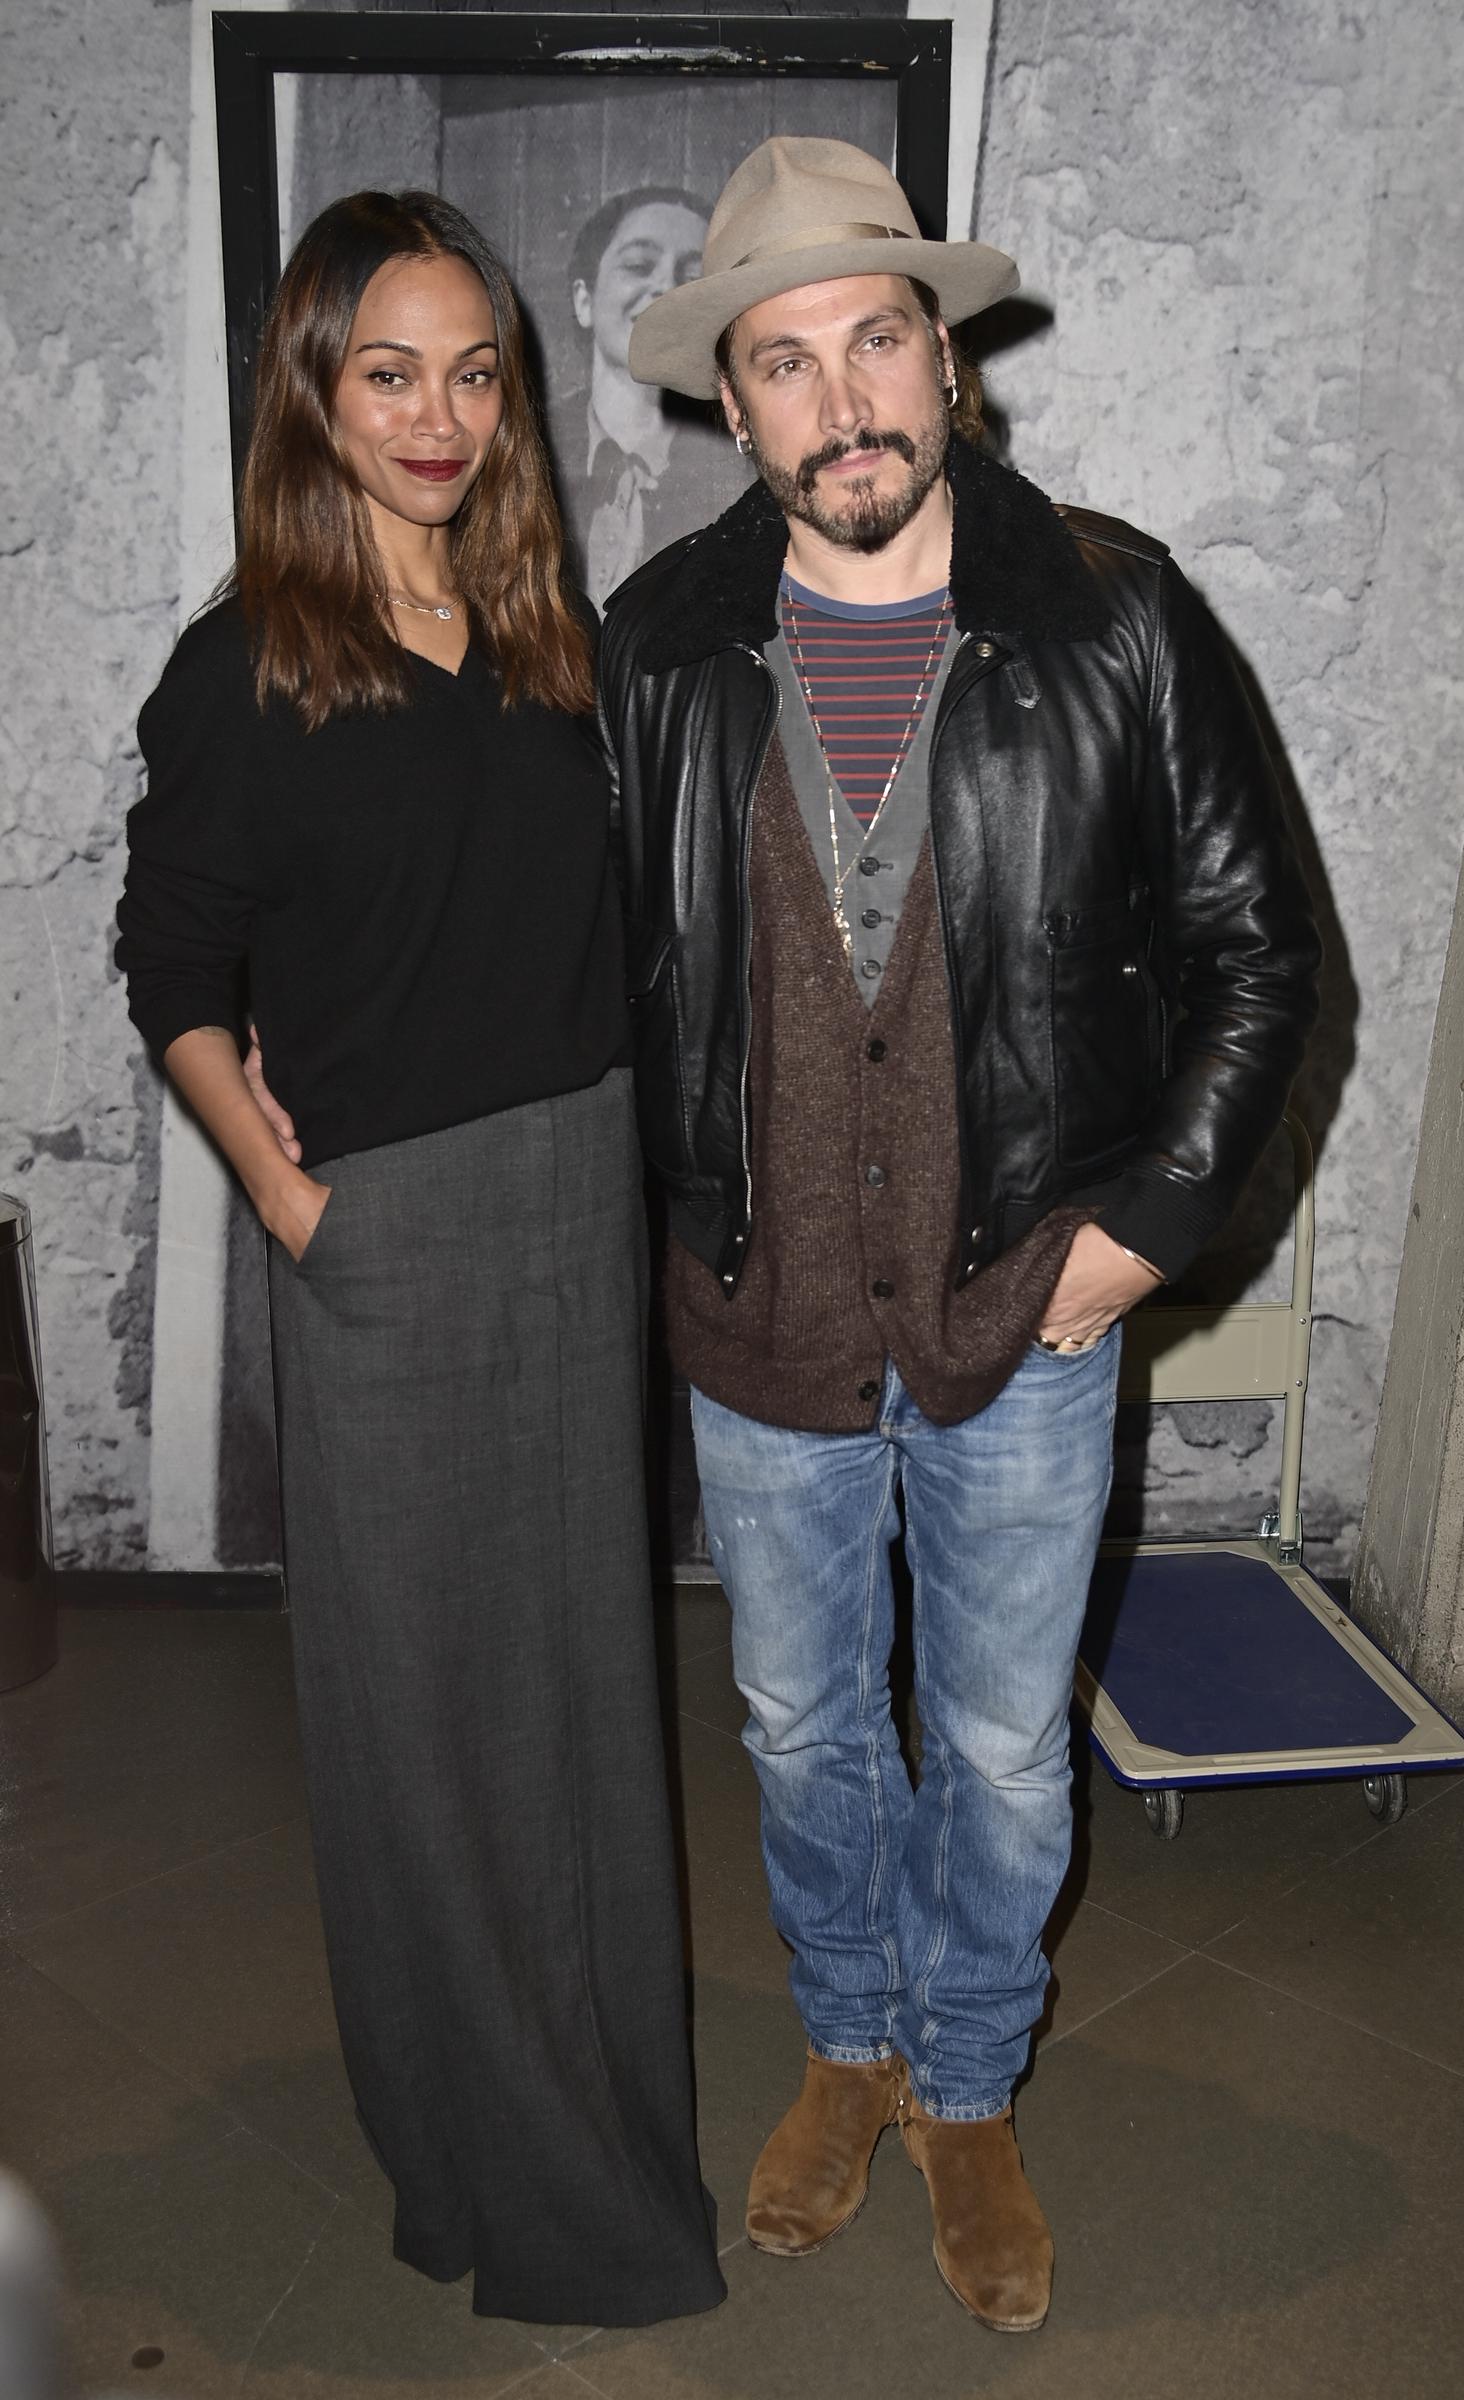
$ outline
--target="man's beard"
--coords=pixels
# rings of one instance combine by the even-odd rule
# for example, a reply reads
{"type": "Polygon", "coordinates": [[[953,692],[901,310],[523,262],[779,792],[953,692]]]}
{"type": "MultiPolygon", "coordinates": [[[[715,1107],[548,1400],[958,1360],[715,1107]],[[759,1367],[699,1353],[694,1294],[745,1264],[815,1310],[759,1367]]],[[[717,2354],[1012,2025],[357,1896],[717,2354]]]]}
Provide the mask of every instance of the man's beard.
{"type": "Polygon", "coordinates": [[[882,550],[912,519],[942,473],[947,453],[950,426],[944,415],[932,418],[916,440],[903,432],[863,430],[850,442],[834,441],[804,459],[795,470],[780,466],[766,457],[747,427],[752,459],[764,483],[787,515],[808,525],[837,546],[870,554],[882,550]],[[868,451],[873,457],[886,450],[896,453],[911,470],[905,489],[882,495],[875,491],[872,480],[857,478],[847,487],[849,498],[840,510],[829,509],[818,498],[817,479],[821,470],[853,452],[868,451]]]}

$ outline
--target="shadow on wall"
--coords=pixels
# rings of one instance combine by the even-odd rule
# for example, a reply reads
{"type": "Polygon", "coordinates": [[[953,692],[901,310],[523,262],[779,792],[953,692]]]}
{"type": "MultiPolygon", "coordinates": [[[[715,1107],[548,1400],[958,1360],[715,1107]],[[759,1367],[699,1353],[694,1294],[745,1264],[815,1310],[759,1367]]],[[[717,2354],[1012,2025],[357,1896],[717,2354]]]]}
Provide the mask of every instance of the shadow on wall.
{"type": "MultiPolygon", "coordinates": [[[[1106,1530],[1110,1536],[1250,1534],[1276,1502],[1280,1461],[1280,1405],[1261,1401],[1178,1403],[1165,1408],[1121,1407],[1118,1415],[1113,1495],[1106,1530]]],[[[1319,1168],[1355,1056],[1359,994],[1332,889],[1293,769],[1253,667],[1220,625],[1271,761],[1324,949],[1318,1019],[1292,1093],[1292,1107],[1308,1127],[1319,1168]]],[[[1289,1289],[1295,1192],[1290,1142],[1280,1132],[1267,1144],[1225,1228],[1173,1288],[1175,1301],[1230,1306],[1249,1296],[1283,1297],[1289,1289]]],[[[1334,1541],[1339,1530],[1327,1495],[1318,1492],[1307,1521],[1313,1544],[1334,1541]]],[[[1325,1306],[1328,1237],[1323,1223],[1318,1231],[1317,1294],[1325,1306]]]]}
{"type": "MultiPolygon", "coordinates": [[[[1331,886],[1297,780],[1254,667],[1218,618],[1277,779],[1325,949],[1320,1015],[1293,1093],[1293,1105],[1307,1126],[1320,1161],[1355,1057],[1359,994],[1331,886]]],[[[1289,1246],[1292,1206],[1291,1169],[1285,1143],[1269,1145],[1219,1243],[1205,1252],[1182,1286],[1184,1296],[1226,1303],[1240,1298],[1274,1257],[1289,1246]]],[[[1042,302],[1017,296],[991,307],[975,325],[956,330],[963,349],[982,365],[1051,331],[1055,312],[1042,302]]],[[[1005,412],[988,396],[985,408],[988,450],[1010,465],[1011,425],[1005,412]]]]}
{"type": "MultiPolygon", "coordinates": [[[[1114,1491],[1107,1532],[1135,1536],[1149,1530],[1179,1536],[1252,1530],[1261,1513],[1273,1506],[1279,1461],[1279,1410],[1269,1401],[1246,1403],[1191,1403],[1160,1409],[1124,1407],[1119,1411],[1114,1491]]],[[[1332,888],[1293,768],[1254,667],[1217,617],[1276,776],[1325,950],[1318,1019],[1291,1099],[1322,1159],[1354,1059],[1359,995],[1332,888]]],[[[1288,1289],[1294,1197],[1290,1144],[1280,1134],[1267,1145],[1226,1227],[1175,1287],[1175,1300],[1229,1306],[1263,1287],[1278,1297],[1288,1289]]],[[[1000,303],[956,335],[964,351],[986,369],[990,362],[1052,331],[1055,313],[1042,302],[1019,296],[1000,303]]],[[[987,396],[986,448],[1010,465],[1013,429],[1005,410],[987,396]]],[[[1326,1227],[1320,1237],[1320,1290],[1326,1290],[1326,1227]]],[[[1318,1520],[1312,1530],[1325,1540],[1333,1529],[1318,1520]]]]}
{"type": "MultiPolygon", "coordinates": [[[[1055,313],[1047,304],[1019,295],[999,302],[985,311],[980,318],[951,329],[954,342],[966,358],[979,367],[984,381],[991,361],[1029,341],[1045,337],[1055,324],[1055,313]]],[[[985,447],[1004,464],[1011,464],[1011,419],[987,389],[983,391],[985,447]]]]}

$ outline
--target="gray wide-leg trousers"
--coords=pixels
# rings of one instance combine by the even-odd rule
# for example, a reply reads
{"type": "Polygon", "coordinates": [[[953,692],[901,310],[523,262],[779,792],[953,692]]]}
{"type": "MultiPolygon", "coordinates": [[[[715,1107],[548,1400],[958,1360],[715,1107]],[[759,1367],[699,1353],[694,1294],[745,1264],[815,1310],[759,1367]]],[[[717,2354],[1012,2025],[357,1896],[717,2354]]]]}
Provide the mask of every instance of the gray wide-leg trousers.
{"type": "Polygon", "coordinates": [[[270,1273],[288,1590],[321,1904],[342,2046],[362,2123],[396,2191],[396,2255],[443,2281],[473,2272],[476,2310],[534,2321],[636,2324],[711,2307],[723,2292],[694,2146],[681,1945],[654,1666],[642,1465],[641,1349],[645,1278],[640,1176],[628,1071],[615,1070],[594,1088],[319,1166],[333,1194],[300,1266],[272,1243],[270,1273]]]}

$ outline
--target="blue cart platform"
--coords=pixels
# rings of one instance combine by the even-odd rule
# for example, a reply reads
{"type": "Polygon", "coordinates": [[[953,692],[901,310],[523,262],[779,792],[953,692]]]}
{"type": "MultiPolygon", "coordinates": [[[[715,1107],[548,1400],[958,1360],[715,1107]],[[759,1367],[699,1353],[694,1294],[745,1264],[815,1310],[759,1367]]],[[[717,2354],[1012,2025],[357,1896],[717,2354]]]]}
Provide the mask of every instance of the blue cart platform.
{"type": "Polygon", "coordinates": [[[1140,1791],[1154,1831],[1171,1839],[1182,1826],[1184,1791],[1201,1786],[1352,1777],[1377,1820],[1394,1823],[1406,1806],[1408,1774],[1464,1766],[1464,1736],[1366,1636],[1303,1563],[1300,1501],[1302,1438],[1309,1365],[1315,1233],[1312,1145],[1298,1118],[1287,1116],[1297,1182],[1291,1299],[1219,1308],[1148,1305],[1125,1322],[1119,1397],[1146,1403],[1274,1398],[1285,1404],[1279,1502],[1254,1537],[1196,1542],[1105,1542],[1100,1550],[1079,1650],[1076,1693],[1095,1748],[1117,1782],[1140,1791]]]}

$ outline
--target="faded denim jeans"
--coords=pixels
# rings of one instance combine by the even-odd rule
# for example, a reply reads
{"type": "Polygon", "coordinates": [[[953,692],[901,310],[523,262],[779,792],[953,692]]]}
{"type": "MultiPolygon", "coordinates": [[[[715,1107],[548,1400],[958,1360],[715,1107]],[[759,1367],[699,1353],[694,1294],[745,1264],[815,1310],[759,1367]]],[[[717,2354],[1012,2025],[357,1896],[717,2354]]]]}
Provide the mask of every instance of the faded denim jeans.
{"type": "Polygon", "coordinates": [[[947,1428],[928,1422],[888,1365],[877,1425],[867,1433],[825,1435],[776,1429],[693,1393],[693,1424],[711,1554],[733,1607],[734,1674],[751,1712],[743,1737],[761,1782],[763,1847],[775,1924],[794,1952],[789,1979],[814,2052],[833,2060],[870,2061],[897,2049],[908,2061],[919,2102],[932,2115],[972,2120],[1000,2113],[1024,2064],[1049,1973],[1040,1939],[1071,1854],[1068,1722],[1077,1642],[1110,1483],[1120,1337],[1116,1328],[1089,1353],[1058,1355],[1033,1347],[1002,1394],[981,1414],[947,1428]],[[890,1553],[902,1485],[913,1587],[916,1694],[923,1735],[922,1777],[913,1793],[891,1719],[888,1665],[894,1632],[890,1553]]]}

